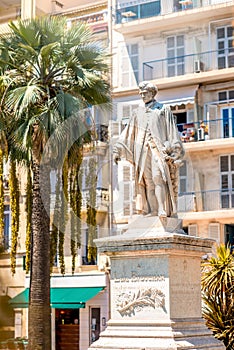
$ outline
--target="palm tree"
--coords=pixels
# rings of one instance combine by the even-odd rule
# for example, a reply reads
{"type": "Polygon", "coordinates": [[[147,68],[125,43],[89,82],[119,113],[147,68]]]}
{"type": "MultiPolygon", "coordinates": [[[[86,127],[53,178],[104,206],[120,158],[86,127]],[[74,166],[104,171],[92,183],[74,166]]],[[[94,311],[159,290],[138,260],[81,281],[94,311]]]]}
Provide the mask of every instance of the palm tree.
{"type": "Polygon", "coordinates": [[[217,247],[217,257],[211,257],[209,260],[202,263],[202,283],[203,299],[204,303],[203,308],[203,317],[205,318],[207,326],[213,331],[215,337],[223,342],[227,349],[230,350],[234,348],[234,315],[233,311],[234,305],[234,257],[229,247],[226,247],[223,243],[217,247]]]}
{"type": "MultiPolygon", "coordinates": [[[[84,107],[90,105],[101,104],[109,102],[109,87],[105,77],[108,71],[107,55],[93,39],[92,34],[84,24],[78,23],[70,28],[66,28],[66,19],[57,17],[46,17],[9,24],[11,34],[0,38],[0,62],[1,78],[1,102],[0,127],[7,139],[10,159],[22,162],[32,171],[32,224],[31,247],[30,286],[29,311],[29,349],[38,350],[49,350],[51,346],[50,289],[50,173],[51,162],[41,161],[46,148],[46,143],[53,134],[57,140],[49,151],[49,159],[53,151],[54,158],[59,155],[59,145],[63,145],[67,142],[71,146],[71,137],[79,146],[89,134],[85,133],[79,112],[84,107]],[[71,134],[74,129],[79,129],[78,139],[71,134]],[[68,122],[69,128],[64,127],[64,121],[72,119],[72,126],[68,122]]],[[[73,151],[77,148],[72,146],[73,151]]]]}

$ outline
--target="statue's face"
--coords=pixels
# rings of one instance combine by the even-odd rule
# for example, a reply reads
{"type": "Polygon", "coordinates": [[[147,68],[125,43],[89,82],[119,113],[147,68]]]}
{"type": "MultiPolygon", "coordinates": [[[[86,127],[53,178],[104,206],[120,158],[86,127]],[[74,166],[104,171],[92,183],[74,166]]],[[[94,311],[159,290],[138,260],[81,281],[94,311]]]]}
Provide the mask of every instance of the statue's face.
{"type": "Polygon", "coordinates": [[[142,99],[145,104],[153,100],[154,97],[152,92],[148,90],[143,90],[139,92],[140,95],[142,99]]]}

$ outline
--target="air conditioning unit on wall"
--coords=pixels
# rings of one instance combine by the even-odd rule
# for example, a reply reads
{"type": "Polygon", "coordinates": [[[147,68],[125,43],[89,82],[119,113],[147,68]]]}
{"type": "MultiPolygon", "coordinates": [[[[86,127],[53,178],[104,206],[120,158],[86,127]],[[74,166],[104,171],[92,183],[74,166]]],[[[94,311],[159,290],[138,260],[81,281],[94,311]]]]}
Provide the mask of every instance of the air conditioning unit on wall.
{"type": "Polygon", "coordinates": [[[201,61],[199,60],[195,60],[194,63],[194,72],[197,73],[198,73],[203,70],[202,67],[203,65],[201,61]]]}

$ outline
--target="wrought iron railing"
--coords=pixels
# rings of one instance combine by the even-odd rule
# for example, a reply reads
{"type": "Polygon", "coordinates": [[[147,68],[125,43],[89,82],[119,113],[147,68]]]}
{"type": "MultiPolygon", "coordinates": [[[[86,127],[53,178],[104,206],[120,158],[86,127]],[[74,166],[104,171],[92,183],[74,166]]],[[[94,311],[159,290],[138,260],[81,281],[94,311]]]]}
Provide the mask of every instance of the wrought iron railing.
{"type": "Polygon", "coordinates": [[[143,63],[143,79],[148,80],[171,77],[195,73],[205,72],[217,69],[221,69],[234,67],[234,54],[229,52],[231,51],[227,49],[225,50],[213,50],[194,54],[194,53],[185,55],[148,61],[143,63]]]}
{"type": "Polygon", "coordinates": [[[234,209],[234,189],[226,189],[224,190],[213,190],[197,192],[180,193],[178,197],[178,212],[193,212],[221,210],[230,209],[234,209]]]}

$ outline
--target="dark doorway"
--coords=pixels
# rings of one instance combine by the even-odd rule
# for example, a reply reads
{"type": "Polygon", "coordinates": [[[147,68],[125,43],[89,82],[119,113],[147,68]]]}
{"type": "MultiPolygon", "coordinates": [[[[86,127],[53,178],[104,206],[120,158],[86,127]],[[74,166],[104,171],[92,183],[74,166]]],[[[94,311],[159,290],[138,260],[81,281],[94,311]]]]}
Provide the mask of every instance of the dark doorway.
{"type": "Polygon", "coordinates": [[[225,245],[229,245],[229,246],[231,249],[232,252],[234,249],[234,225],[225,225],[225,245]]]}
{"type": "Polygon", "coordinates": [[[79,350],[79,309],[56,309],[56,350],[79,350]]]}

